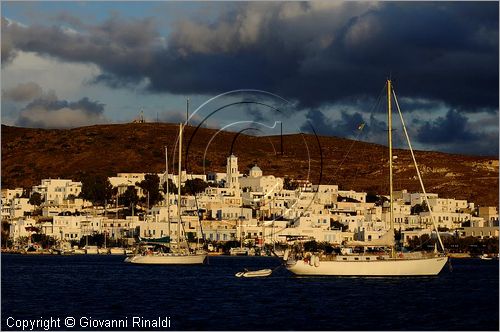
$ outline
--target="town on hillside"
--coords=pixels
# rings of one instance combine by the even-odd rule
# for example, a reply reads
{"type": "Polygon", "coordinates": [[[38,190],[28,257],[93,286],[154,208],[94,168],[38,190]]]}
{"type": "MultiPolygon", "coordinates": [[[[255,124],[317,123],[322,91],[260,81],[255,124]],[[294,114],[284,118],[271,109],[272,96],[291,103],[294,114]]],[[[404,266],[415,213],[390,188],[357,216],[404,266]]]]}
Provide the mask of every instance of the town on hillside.
{"type": "MultiPolygon", "coordinates": [[[[240,174],[237,156],[231,155],[227,158],[226,173],[189,174],[182,170],[180,176],[166,172],[158,174],[123,173],[107,178],[88,176],[80,182],[64,179],[45,179],[31,188],[2,189],[2,251],[45,252],[124,253],[139,240],[181,236],[193,244],[204,240],[205,248],[214,253],[233,253],[255,255],[271,254],[269,249],[285,243],[288,238],[303,238],[324,246],[339,246],[348,241],[373,241],[385,234],[390,224],[389,198],[385,195],[339,189],[337,185],[318,184],[265,174],[258,165],[254,165],[247,174],[240,174]],[[181,231],[177,234],[179,219],[182,224],[181,231]],[[179,198],[178,184],[182,190],[179,198]]],[[[394,192],[393,213],[396,237],[401,246],[434,250],[433,217],[448,252],[464,256],[485,254],[498,254],[498,242],[499,228],[497,207],[479,206],[467,201],[440,197],[436,194],[428,193],[428,207],[422,193],[412,193],[403,190],[394,192]]]]}

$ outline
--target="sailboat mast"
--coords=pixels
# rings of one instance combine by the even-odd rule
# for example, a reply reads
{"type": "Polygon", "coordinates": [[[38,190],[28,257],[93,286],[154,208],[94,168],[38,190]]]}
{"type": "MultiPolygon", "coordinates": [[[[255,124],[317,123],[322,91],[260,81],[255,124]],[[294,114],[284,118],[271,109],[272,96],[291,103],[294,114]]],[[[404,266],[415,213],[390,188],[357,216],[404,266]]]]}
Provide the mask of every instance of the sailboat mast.
{"type": "Polygon", "coordinates": [[[402,125],[407,141],[418,177],[424,198],[426,204],[428,208],[432,223],[436,232],[438,241],[443,252],[445,252],[445,250],[441,237],[440,237],[438,228],[435,222],[435,218],[432,214],[433,212],[430,204],[428,200],[428,196],[419,170],[415,156],[407,130],[405,124],[401,110],[399,106],[398,99],[393,89],[393,94],[395,103],[401,120],[402,125]]]}
{"type": "MultiPolygon", "coordinates": [[[[389,157],[389,180],[390,202],[390,211],[389,215],[390,219],[390,231],[392,232],[394,228],[393,204],[393,166],[392,143],[392,119],[391,96],[391,91],[392,87],[390,78],[387,81],[387,90],[388,124],[388,135],[389,157]]],[[[392,245],[391,252],[394,256],[394,248],[392,245]]]]}
{"type": "Polygon", "coordinates": [[[179,127],[179,148],[178,159],[179,157],[178,164],[178,196],[177,203],[178,213],[177,234],[177,245],[180,250],[180,236],[181,224],[180,226],[181,220],[181,174],[182,170],[181,169],[182,147],[182,137],[183,129],[182,122],[179,127]]]}
{"type": "Polygon", "coordinates": [[[168,162],[168,148],[169,147],[165,146],[165,156],[166,176],[166,198],[167,216],[168,226],[168,230],[169,242],[171,239],[171,231],[170,226],[171,228],[170,217],[170,206],[169,187],[169,181],[168,162]]]}

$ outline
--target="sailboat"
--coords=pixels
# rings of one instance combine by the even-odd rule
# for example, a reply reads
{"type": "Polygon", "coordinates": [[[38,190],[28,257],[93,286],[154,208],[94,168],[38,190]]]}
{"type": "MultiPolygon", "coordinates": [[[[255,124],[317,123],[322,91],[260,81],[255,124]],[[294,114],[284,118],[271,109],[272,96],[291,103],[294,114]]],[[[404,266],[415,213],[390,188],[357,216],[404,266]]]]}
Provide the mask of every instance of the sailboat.
{"type": "Polygon", "coordinates": [[[243,243],[244,241],[242,237],[242,229],[243,221],[240,217],[239,220],[240,225],[238,228],[239,230],[240,246],[239,248],[237,247],[230,248],[230,255],[233,256],[248,256],[249,252],[249,249],[245,247],[243,247],[243,243]]]}
{"type": "MultiPolygon", "coordinates": [[[[206,261],[207,254],[204,250],[197,250],[193,253],[189,248],[187,241],[180,236],[182,219],[181,214],[181,169],[182,147],[182,141],[183,125],[180,123],[179,136],[178,179],[178,190],[177,209],[178,213],[177,218],[177,230],[176,245],[175,247],[171,245],[167,246],[158,241],[146,242],[146,250],[141,253],[126,258],[125,261],[134,264],[146,264],[169,265],[189,265],[202,264],[206,261]]],[[[169,238],[170,236],[170,217],[168,214],[169,230],[169,238]]]]}
{"type": "Polygon", "coordinates": [[[359,254],[347,254],[348,250],[343,250],[337,255],[327,255],[311,252],[304,252],[300,243],[286,250],[283,258],[286,268],[291,272],[297,275],[320,275],[343,276],[426,276],[439,274],[447,262],[448,258],[444,252],[444,247],[435,223],[434,218],[431,218],[442,252],[435,251],[430,253],[424,252],[399,253],[395,252],[393,206],[393,178],[392,165],[393,161],[392,150],[392,108],[391,101],[393,96],[397,106],[404,131],[417,173],[427,206],[432,214],[422,179],[420,174],[398,102],[389,78],[386,83],[387,89],[388,129],[390,192],[390,228],[381,238],[369,242],[354,241],[345,245],[350,246],[373,247],[389,249],[376,254],[369,254],[364,252],[359,254]]]}

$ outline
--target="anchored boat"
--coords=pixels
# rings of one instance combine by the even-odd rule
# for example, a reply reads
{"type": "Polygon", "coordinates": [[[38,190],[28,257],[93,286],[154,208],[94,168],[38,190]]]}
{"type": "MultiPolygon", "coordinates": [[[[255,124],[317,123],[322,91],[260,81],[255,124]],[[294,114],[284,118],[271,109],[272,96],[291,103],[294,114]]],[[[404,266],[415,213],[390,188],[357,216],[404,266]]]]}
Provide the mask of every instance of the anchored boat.
{"type": "Polygon", "coordinates": [[[260,277],[265,277],[271,275],[272,271],[271,269],[263,269],[255,271],[249,271],[245,269],[245,271],[239,272],[234,275],[237,277],[243,277],[247,278],[260,277]]]}
{"type": "MultiPolygon", "coordinates": [[[[183,125],[181,123],[179,129],[178,184],[178,200],[177,198],[178,209],[177,232],[176,247],[170,246],[170,233],[168,239],[153,240],[149,240],[145,243],[152,245],[148,249],[131,256],[127,257],[124,261],[129,263],[136,264],[177,265],[185,265],[202,264],[206,261],[207,253],[203,250],[192,251],[189,247],[186,239],[180,237],[182,220],[181,213],[181,170],[182,148],[182,141],[183,125]],[[169,243],[168,247],[166,243],[169,243]]],[[[168,160],[166,163],[167,167],[166,171],[168,175],[168,160]]],[[[168,216],[168,221],[170,224],[170,216],[168,216]]],[[[167,203],[167,212],[169,209],[167,203]]],[[[167,180],[167,187],[168,185],[168,178],[167,180]]]]}
{"type": "Polygon", "coordinates": [[[439,274],[448,260],[444,252],[444,247],[440,237],[433,216],[431,218],[442,252],[438,254],[437,250],[431,253],[424,252],[400,253],[395,252],[394,230],[393,187],[393,174],[392,169],[393,165],[392,144],[392,107],[391,102],[393,96],[397,107],[403,128],[424,196],[425,201],[431,213],[430,205],[417,164],[396,96],[392,88],[391,80],[387,80],[388,139],[389,153],[389,164],[390,216],[390,227],[387,233],[377,240],[365,242],[355,241],[345,244],[349,247],[379,248],[378,253],[366,253],[365,249],[362,253],[342,254],[332,254],[328,255],[316,252],[305,252],[301,241],[295,241],[295,245],[291,249],[287,249],[283,258],[286,268],[291,272],[297,275],[321,275],[344,276],[423,276],[439,274]]]}

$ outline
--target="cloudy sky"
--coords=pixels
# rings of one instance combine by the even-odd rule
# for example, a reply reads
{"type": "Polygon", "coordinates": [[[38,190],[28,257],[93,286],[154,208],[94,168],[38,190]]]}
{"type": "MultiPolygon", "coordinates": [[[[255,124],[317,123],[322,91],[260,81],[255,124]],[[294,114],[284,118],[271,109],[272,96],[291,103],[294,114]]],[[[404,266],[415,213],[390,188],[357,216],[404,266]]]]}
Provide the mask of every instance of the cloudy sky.
{"type": "Polygon", "coordinates": [[[384,143],[386,122],[383,88],[387,78],[391,76],[415,148],[455,153],[498,156],[499,54],[499,11],[498,2],[210,2],[2,2],[1,56],[2,60],[2,123],[15,126],[49,128],[67,128],[102,123],[121,123],[133,121],[142,111],[148,121],[180,122],[185,118],[186,97],[190,102],[191,123],[237,131],[254,120],[255,134],[275,134],[274,121],[282,121],[285,132],[312,132],[384,143]],[[361,123],[365,123],[363,130],[358,130],[361,123]]]}

